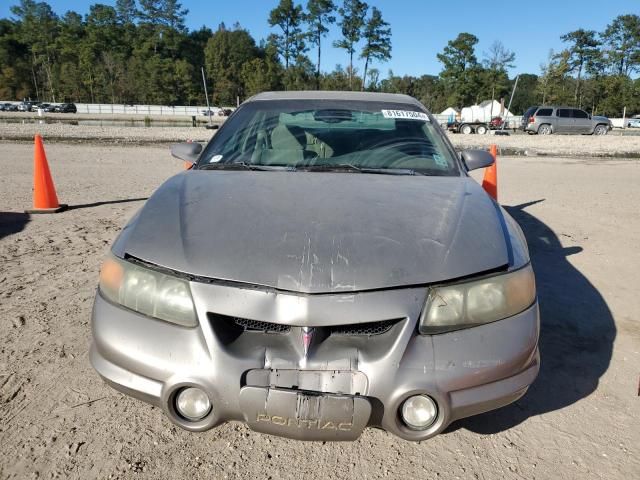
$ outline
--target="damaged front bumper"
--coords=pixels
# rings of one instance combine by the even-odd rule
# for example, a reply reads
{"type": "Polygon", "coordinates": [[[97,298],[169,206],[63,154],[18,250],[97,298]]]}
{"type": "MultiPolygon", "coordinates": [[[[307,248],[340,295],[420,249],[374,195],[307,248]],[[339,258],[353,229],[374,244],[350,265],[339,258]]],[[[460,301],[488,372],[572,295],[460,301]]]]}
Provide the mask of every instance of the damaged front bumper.
{"type": "Polygon", "coordinates": [[[242,421],[255,431],[304,440],[355,440],[367,426],[378,427],[407,440],[422,440],[440,433],[454,420],[505,406],[521,397],[536,377],[539,367],[538,339],[539,316],[537,303],[518,315],[494,323],[440,335],[418,335],[417,324],[427,293],[425,288],[396,289],[349,294],[303,295],[194,282],[191,286],[200,326],[189,329],[144,316],[108,302],[98,292],[92,316],[93,342],[90,355],[91,363],[104,380],[120,391],[162,408],[171,421],[190,431],[207,430],[228,421],[242,421]],[[418,394],[428,395],[437,403],[437,418],[424,430],[409,429],[398,414],[405,399],[418,394]],[[187,420],[176,411],[176,394],[190,385],[205,391],[213,407],[205,417],[196,421],[187,420]]]}

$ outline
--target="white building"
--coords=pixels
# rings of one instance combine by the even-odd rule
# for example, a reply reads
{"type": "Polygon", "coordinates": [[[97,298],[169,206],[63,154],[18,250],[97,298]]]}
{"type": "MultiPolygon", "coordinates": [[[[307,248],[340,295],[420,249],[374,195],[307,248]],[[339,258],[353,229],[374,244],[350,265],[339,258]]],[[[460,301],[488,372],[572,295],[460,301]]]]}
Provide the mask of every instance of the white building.
{"type": "Polygon", "coordinates": [[[440,115],[445,116],[455,115],[453,116],[455,117],[459,112],[459,110],[452,107],[448,107],[447,109],[440,113],[440,115]]]}
{"type": "Polygon", "coordinates": [[[489,122],[494,117],[500,116],[500,117],[504,118],[513,116],[513,114],[506,109],[501,103],[495,100],[493,102],[489,100],[483,102],[479,105],[463,108],[461,112],[462,121],[469,122],[489,122]]]}

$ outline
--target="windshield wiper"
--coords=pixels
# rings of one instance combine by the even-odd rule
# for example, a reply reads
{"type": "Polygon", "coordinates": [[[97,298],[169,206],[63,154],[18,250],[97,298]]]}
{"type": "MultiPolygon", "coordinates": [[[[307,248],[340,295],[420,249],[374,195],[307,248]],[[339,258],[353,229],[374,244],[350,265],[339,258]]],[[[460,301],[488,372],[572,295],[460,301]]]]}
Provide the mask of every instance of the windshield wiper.
{"type": "Polygon", "coordinates": [[[203,165],[197,168],[200,170],[240,170],[263,171],[287,171],[288,167],[278,166],[271,166],[254,164],[250,164],[243,162],[235,162],[231,163],[212,163],[203,165]]]}
{"type": "Polygon", "coordinates": [[[321,165],[299,168],[299,170],[310,171],[321,171],[325,172],[329,171],[340,171],[361,173],[370,174],[402,175],[424,175],[420,172],[412,169],[384,168],[379,168],[359,167],[352,164],[342,163],[343,164],[321,165]]]}

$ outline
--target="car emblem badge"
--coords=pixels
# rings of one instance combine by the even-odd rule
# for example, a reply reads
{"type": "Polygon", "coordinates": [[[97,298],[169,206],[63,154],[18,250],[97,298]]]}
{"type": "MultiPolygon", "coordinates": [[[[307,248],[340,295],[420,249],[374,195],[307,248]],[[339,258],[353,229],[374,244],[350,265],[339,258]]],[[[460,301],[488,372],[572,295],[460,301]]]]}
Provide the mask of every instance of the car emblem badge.
{"type": "Polygon", "coordinates": [[[304,351],[304,357],[306,358],[308,355],[309,348],[311,344],[313,338],[314,332],[315,329],[311,327],[302,327],[302,336],[304,351]]]}

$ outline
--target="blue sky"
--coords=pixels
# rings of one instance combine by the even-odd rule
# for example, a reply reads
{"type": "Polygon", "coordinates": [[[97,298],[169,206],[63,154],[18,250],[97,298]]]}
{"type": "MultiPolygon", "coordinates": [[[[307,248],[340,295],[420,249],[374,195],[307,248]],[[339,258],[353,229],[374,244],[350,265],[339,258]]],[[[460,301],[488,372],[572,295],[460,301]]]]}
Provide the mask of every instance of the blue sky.
{"type": "MultiPolygon", "coordinates": [[[[619,14],[640,13],[640,0],[526,0],[521,2],[497,0],[485,1],[367,0],[370,5],[380,8],[386,21],[390,23],[392,28],[393,58],[389,63],[377,65],[384,77],[390,68],[398,75],[437,74],[442,69],[435,55],[442,51],[448,41],[464,30],[478,36],[477,56],[480,60],[493,42],[499,39],[516,54],[516,67],[511,73],[539,73],[541,63],[546,60],[550,49],[558,50],[562,48],[560,35],[579,28],[601,31],[619,14]]],[[[237,21],[259,41],[272,31],[267,24],[268,12],[277,4],[278,0],[182,0],[183,7],[190,9],[185,22],[190,29],[196,29],[203,25],[215,29],[221,21],[230,27],[237,21]]],[[[346,52],[329,47],[338,36],[338,30],[335,25],[325,42],[322,70],[330,70],[339,63],[345,66],[348,62],[346,52]]],[[[115,4],[115,0],[82,3],[70,0],[49,0],[49,4],[59,15],[70,9],[85,14],[91,3],[115,4]]],[[[19,2],[13,0],[0,0],[0,17],[10,17],[10,6],[19,2]]],[[[343,0],[335,0],[338,5],[343,0]]]]}

